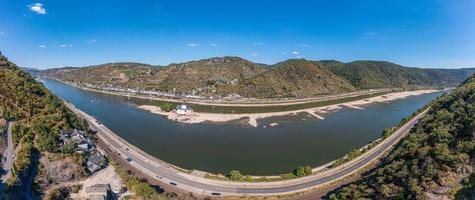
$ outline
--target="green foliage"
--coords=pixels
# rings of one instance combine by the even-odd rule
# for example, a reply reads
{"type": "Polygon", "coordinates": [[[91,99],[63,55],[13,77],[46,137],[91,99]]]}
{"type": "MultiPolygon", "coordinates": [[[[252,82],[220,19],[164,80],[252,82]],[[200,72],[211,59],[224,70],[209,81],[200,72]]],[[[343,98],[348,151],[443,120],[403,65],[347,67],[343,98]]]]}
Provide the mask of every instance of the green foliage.
{"type": "Polygon", "coordinates": [[[312,174],[312,168],[309,166],[300,166],[295,169],[294,169],[293,173],[296,177],[300,177],[307,176],[312,174]]]}
{"type": "Polygon", "coordinates": [[[61,188],[56,188],[51,190],[47,193],[43,199],[46,200],[60,200],[67,199],[69,196],[69,191],[68,189],[64,187],[59,187],[61,188]]]}
{"type": "Polygon", "coordinates": [[[173,110],[174,108],[175,110],[176,105],[171,103],[164,103],[160,105],[160,109],[165,112],[169,112],[173,110]]]}
{"type": "Polygon", "coordinates": [[[236,181],[242,181],[244,176],[237,170],[231,170],[228,175],[227,177],[231,180],[236,181]]]}
{"type": "Polygon", "coordinates": [[[167,199],[167,194],[161,194],[153,187],[145,181],[140,179],[136,176],[128,171],[124,169],[114,161],[110,161],[110,165],[114,166],[116,172],[125,184],[127,188],[135,193],[136,197],[141,197],[145,199],[154,200],[162,200],[169,199],[168,197],[167,199]]]}
{"type": "Polygon", "coordinates": [[[471,175],[464,178],[463,179],[461,183],[461,187],[459,191],[455,194],[456,199],[465,199],[463,200],[475,199],[475,173],[472,173],[471,175]]]}
{"type": "Polygon", "coordinates": [[[58,139],[60,130],[69,130],[74,129],[87,130],[87,125],[79,120],[72,112],[68,110],[61,100],[50,92],[40,83],[36,81],[28,74],[2,56],[0,56],[0,86],[0,114],[5,117],[15,122],[12,130],[13,142],[18,149],[13,166],[13,176],[8,181],[5,196],[10,197],[18,196],[18,191],[21,191],[29,177],[34,176],[40,153],[49,152],[59,152],[59,146],[58,139]]]}
{"type": "Polygon", "coordinates": [[[355,87],[359,89],[382,88],[389,88],[394,87],[411,89],[420,87],[449,86],[455,86],[467,78],[475,72],[475,69],[455,69],[451,70],[441,69],[426,69],[405,67],[392,63],[381,61],[356,61],[348,63],[344,63],[335,61],[324,61],[320,63],[333,73],[347,80],[355,87]]]}
{"type": "MultiPolygon", "coordinates": [[[[425,192],[432,190],[435,185],[449,184],[457,187],[453,179],[453,174],[459,173],[458,169],[467,167],[473,161],[475,154],[475,143],[474,139],[475,129],[474,123],[475,119],[475,76],[472,76],[451,93],[440,97],[431,103],[429,111],[410,132],[408,136],[402,140],[377,169],[361,180],[332,192],[329,197],[333,199],[426,199],[425,192]]],[[[462,181],[462,188],[457,194],[461,199],[465,197],[472,198],[469,191],[473,191],[473,176],[462,181]]],[[[401,123],[408,121],[403,119],[401,123]]]]}

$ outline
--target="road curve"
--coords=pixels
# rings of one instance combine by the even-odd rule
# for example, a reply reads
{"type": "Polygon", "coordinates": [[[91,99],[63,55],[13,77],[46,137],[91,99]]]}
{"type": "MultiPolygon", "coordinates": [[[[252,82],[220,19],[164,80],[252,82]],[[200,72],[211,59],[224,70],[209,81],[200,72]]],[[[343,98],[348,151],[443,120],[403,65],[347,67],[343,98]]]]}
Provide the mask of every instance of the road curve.
{"type": "Polygon", "coordinates": [[[210,195],[216,192],[222,195],[279,195],[292,193],[302,191],[322,185],[331,183],[335,181],[346,177],[365,167],[376,159],[384,155],[384,152],[390,149],[402,138],[407,135],[410,129],[425,115],[425,111],[415,117],[405,124],[389,137],[377,145],[360,156],[342,165],[317,174],[296,179],[282,181],[259,183],[233,182],[212,180],[193,176],[174,166],[147,154],[119,137],[106,127],[87,114],[70,104],[66,103],[70,109],[88,121],[91,127],[97,131],[97,136],[107,144],[108,148],[120,154],[124,159],[131,158],[130,164],[136,169],[149,176],[166,184],[175,183],[177,187],[187,191],[199,194],[210,195]]]}

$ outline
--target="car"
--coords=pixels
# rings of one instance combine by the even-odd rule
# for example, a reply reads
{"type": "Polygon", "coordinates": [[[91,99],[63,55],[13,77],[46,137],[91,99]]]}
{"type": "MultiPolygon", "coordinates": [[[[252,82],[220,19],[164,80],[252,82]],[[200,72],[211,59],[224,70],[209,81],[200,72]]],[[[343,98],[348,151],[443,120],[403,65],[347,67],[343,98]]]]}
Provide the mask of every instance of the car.
{"type": "Polygon", "coordinates": [[[213,192],[212,195],[217,196],[221,195],[221,193],[215,192],[213,192]]]}
{"type": "Polygon", "coordinates": [[[127,157],[126,160],[127,162],[131,162],[133,160],[131,158],[127,157]]]}
{"type": "Polygon", "coordinates": [[[177,186],[177,184],[173,182],[171,182],[168,184],[175,186],[177,186]]]}
{"type": "Polygon", "coordinates": [[[161,179],[162,179],[162,177],[157,175],[156,178],[161,179]]]}

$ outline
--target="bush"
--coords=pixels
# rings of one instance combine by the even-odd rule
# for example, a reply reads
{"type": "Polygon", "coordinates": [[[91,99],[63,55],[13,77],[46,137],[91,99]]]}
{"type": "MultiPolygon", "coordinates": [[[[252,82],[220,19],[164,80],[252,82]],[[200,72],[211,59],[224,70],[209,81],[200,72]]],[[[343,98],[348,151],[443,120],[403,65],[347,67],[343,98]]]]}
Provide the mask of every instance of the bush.
{"type": "Polygon", "coordinates": [[[309,166],[300,166],[294,170],[293,173],[295,176],[300,177],[307,176],[312,174],[312,168],[309,166]]]}
{"type": "Polygon", "coordinates": [[[229,174],[228,173],[228,178],[231,180],[235,181],[239,181],[243,179],[243,175],[237,170],[231,170],[229,174]]]}
{"type": "Polygon", "coordinates": [[[67,188],[61,187],[63,188],[59,188],[53,189],[46,194],[44,198],[46,200],[58,200],[67,199],[69,196],[69,192],[67,188]]]}
{"type": "Polygon", "coordinates": [[[160,109],[163,111],[168,112],[172,111],[176,106],[173,104],[169,103],[165,103],[160,105],[160,109]]]}

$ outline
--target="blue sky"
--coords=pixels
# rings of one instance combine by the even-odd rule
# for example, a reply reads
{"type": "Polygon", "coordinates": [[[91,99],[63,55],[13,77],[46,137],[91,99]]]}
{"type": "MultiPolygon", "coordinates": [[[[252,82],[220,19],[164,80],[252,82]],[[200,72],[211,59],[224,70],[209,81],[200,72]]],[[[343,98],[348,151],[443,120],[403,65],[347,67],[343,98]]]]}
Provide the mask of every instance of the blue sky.
{"type": "Polygon", "coordinates": [[[475,67],[475,1],[467,0],[332,0],[325,1],[311,0],[238,0],[210,0],[192,1],[172,0],[168,1],[158,0],[80,0],[0,0],[0,51],[20,66],[43,68],[70,66],[82,66],[121,61],[130,61],[162,65],[217,56],[237,56],[257,62],[272,64],[290,58],[303,58],[315,60],[326,59],[334,59],[342,61],[363,60],[385,60],[408,66],[453,68],[458,67],[475,67]]]}

